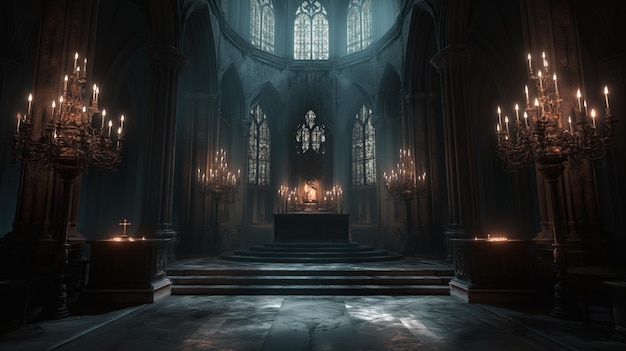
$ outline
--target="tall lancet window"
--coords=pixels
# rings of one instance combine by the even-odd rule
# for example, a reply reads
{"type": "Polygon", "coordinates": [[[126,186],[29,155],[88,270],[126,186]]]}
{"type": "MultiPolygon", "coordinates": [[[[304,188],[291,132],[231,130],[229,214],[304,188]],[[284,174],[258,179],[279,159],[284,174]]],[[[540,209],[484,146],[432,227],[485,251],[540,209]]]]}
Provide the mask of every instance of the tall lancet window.
{"type": "Polygon", "coordinates": [[[329,27],[326,9],[321,5],[319,1],[314,1],[304,0],[297,9],[294,24],[294,59],[299,60],[327,60],[329,57],[329,27]]]}
{"type": "Polygon", "coordinates": [[[372,38],[372,31],[371,0],[351,0],[348,7],[347,22],[347,52],[348,54],[360,51],[366,48],[370,45],[372,38]]]}
{"type": "Polygon", "coordinates": [[[258,105],[251,110],[250,119],[251,121],[249,130],[248,153],[248,180],[249,184],[264,186],[265,185],[270,185],[271,169],[270,171],[271,161],[270,155],[271,149],[271,137],[266,114],[262,110],[258,105]]]}
{"type": "Polygon", "coordinates": [[[255,47],[268,52],[272,53],[274,52],[275,20],[274,9],[272,0],[250,0],[250,36],[251,44],[255,47]]]}
{"type": "Polygon", "coordinates": [[[363,185],[370,185],[376,183],[375,139],[375,130],[372,124],[372,112],[367,106],[363,105],[357,114],[354,123],[352,135],[352,184],[356,186],[363,185]]]}

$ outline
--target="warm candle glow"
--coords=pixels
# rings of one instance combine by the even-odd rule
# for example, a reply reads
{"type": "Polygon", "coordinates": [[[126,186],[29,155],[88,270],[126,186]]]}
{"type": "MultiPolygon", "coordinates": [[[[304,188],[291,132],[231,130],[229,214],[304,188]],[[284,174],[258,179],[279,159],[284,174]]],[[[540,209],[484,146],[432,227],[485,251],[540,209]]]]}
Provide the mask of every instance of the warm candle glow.
{"type": "Polygon", "coordinates": [[[604,87],[604,92],[606,107],[607,111],[610,107],[609,106],[609,102],[608,97],[609,91],[607,86],[604,87]]]}

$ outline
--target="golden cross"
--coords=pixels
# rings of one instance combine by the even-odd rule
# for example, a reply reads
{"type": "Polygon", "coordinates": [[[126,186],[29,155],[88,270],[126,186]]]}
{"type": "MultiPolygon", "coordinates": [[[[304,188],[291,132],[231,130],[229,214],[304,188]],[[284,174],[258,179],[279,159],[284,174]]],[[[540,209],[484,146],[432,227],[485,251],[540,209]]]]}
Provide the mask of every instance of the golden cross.
{"type": "Polygon", "coordinates": [[[126,220],[128,219],[124,218],[122,222],[121,222],[117,224],[124,227],[123,232],[122,238],[123,237],[127,237],[127,226],[131,225],[131,223],[126,220]]]}

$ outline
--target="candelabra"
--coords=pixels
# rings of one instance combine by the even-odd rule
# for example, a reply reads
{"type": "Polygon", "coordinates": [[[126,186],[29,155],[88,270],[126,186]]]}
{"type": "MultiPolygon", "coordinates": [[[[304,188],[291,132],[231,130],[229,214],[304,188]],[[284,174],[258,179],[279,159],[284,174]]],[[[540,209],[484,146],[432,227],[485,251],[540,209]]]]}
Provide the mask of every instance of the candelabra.
{"type": "Polygon", "coordinates": [[[562,216],[557,184],[567,162],[584,159],[591,160],[598,160],[605,157],[607,148],[613,137],[616,121],[609,106],[608,87],[604,88],[605,107],[604,122],[606,136],[601,136],[596,123],[596,113],[594,109],[589,110],[579,88],[576,95],[577,105],[568,116],[566,128],[562,127],[565,121],[561,105],[562,100],[558,88],[558,80],[556,72],[551,72],[545,53],[542,53],[542,68],[533,71],[532,56],[528,54],[529,83],[524,89],[526,105],[521,119],[518,104],[515,104],[515,121],[510,121],[506,115],[502,124],[502,110],[497,107],[498,121],[496,126],[497,138],[497,154],[507,169],[513,171],[534,162],[548,183],[549,187],[549,196],[554,238],[553,249],[554,262],[557,270],[557,281],[555,285],[553,315],[562,318],[568,317],[570,313],[567,303],[565,287],[565,278],[568,264],[565,242],[565,229],[562,216]],[[532,101],[529,84],[535,96],[532,101]]]}
{"type": "Polygon", "coordinates": [[[60,223],[58,231],[59,255],[57,271],[57,296],[46,314],[53,318],[61,318],[69,314],[66,304],[67,295],[64,279],[64,271],[67,264],[67,234],[72,187],[75,179],[90,162],[104,169],[113,169],[120,162],[124,141],[123,127],[124,115],[120,119],[120,125],[117,131],[117,138],[114,143],[111,138],[112,121],[108,120],[108,131],[105,127],[106,111],[98,109],[99,87],[94,83],[90,102],[84,98],[87,81],[86,66],[88,61],[85,57],[82,71],[78,63],[79,54],[75,53],[72,74],[64,76],[63,89],[58,101],[52,101],[49,119],[43,127],[34,123],[32,114],[33,96],[29,94],[27,111],[25,115],[17,114],[17,125],[13,140],[13,150],[15,158],[22,161],[42,163],[56,172],[61,178],[63,182],[60,223]],[[93,121],[98,115],[101,121],[93,121]]]}
{"type": "Polygon", "coordinates": [[[415,163],[410,150],[406,150],[400,149],[399,156],[399,163],[396,164],[396,168],[389,173],[385,172],[384,175],[385,187],[392,198],[405,201],[406,208],[407,246],[407,253],[414,253],[416,244],[412,234],[412,211],[411,204],[413,199],[417,197],[418,193],[422,190],[426,183],[426,172],[421,175],[417,175],[415,169],[415,163]]]}
{"type": "Polygon", "coordinates": [[[200,189],[203,194],[210,194],[215,202],[214,215],[214,240],[211,251],[216,254],[219,254],[221,243],[219,233],[219,206],[222,199],[227,197],[231,197],[235,195],[240,181],[240,171],[238,170],[236,174],[228,170],[227,153],[221,148],[216,154],[213,164],[207,173],[202,173],[200,169],[197,170],[197,179],[200,189]]]}

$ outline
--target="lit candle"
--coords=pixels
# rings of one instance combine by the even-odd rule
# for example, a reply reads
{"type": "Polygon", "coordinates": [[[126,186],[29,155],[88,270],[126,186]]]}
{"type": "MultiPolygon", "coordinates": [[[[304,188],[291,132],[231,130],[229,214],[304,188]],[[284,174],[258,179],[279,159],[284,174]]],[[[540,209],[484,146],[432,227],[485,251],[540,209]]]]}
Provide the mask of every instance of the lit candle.
{"type": "Polygon", "coordinates": [[[609,93],[608,88],[606,85],[604,88],[604,92],[606,107],[607,111],[610,107],[609,106],[609,102],[608,95],[609,93]]]}
{"type": "Polygon", "coordinates": [[[527,112],[524,112],[524,115],[523,115],[525,123],[525,126],[528,127],[528,116],[527,112]]]}
{"type": "Polygon", "coordinates": [[[588,107],[586,101],[587,100],[583,100],[583,104],[585,112],[585,115],[588,115],[588,107]]]}
{"type": "Polygon", "coordinates": [[[74,58],[74,64],[73,68],[75,69],[77,68],[78,52],[76,52],[74,58]]]}
{"type": "Polygon", "coordinates": [[[573,132],[572,125],[571,115],[569,116],[568,117],[569,128],[570,132],[573,132]]]}
{"type": "Polygon", "coordinates": [[[556,73],[554,73],[553,78],[555,89],[555,93],[558,97],[559,93],[558,95],[558,89],[557,78],[556,73]]]}
{"type": "Polygon", "coordinates": [[[578,111],[582,113],[581,100],[582,95],[581,92],[579,88],[577,91],[576,98],[577,96],[578,107],[578,111]]]}
{"type": "Polygon", "coordinates": [[[120,130],[123,130],[124,122],[125,119],[123,113],[120,118],[120,130]]]}
{"type": "Polygon", "coordinates": [[[516,122],[517,121],[519,121],[519,108],[518,104],[515,104],[516,122]]]}
{"type": "Polygon", "coordinates": [[[109,119],[108,130],[108,136],[110,139],[112,126],[112,121],[110,120],[109,119]]]}
{"type": "Polygon", "coordinates": [[[596,122],[595,120],[596,114],[594,109],[591,110],[591,116],[594,129],[595,127],[596,129],[596,122]]]}
{"type": "Polygon", "coordinates": [[[498,120],[498,124],[502,125],[500,124],[502,124],[501,117],[501,110],[499,106],[497,108],[498,120]]]}
{"type": "Polygon", "coordinates": [[[20,129],[21,118],[21,114],[19,113],[17,113],[17,129],[18,133],[20,129]]]}
{"type": "Polygon", "coordinates": [[[68,78],[68,77],[69,76],[65,75],[64,80],[64,94],[68,93],[67,92],[68,78]]]}
{"type": "Polygon", "coordinates": [[[54,120],[55,114],[56,103],[53,99],[51,106],[52,108],[51,119],[54,120]]]}
{"type": "Polygon", "coordinates": [[[533,74],[532,63],[531,54],[529,53],[527,57],[528,61],[529,73],[531,77],[533,74]]]}
{"type": "Polygon", "coordinates": [[[538,78],[540,86],[540,89],[543,89],[542,80],[542,72],[540,71],[538,71],[538,78]]]}
{"type": "Polygon", "coordinates": [[[102,119],[101,117],[101,130],[104,129],[104,123],[106,115],[106,111],[107,110],[103,109],[101,115],[102,119]]]}
{"type": "Polygon", "coordinates": [[[529,86],[525,85],[525,90],[526,104],[528,107],[529,103],[529,94],[528,87],[529,86]]]}
{"type": "Polygon", "coordinates": [[[535,98],[535,102],[534,103],[536,110],[537,115],[537,119],[539,119],[541,116],[539,108],[539,102],[537,98],[535,98]]]}
{"type": "Polygon", "coordinates": [[[547,63],[545,52],[542,52],[542,56],[543,64],[545,71],[548,72],[548,61],[547,63]]]}
{"type": "Polygon", "coordinates": [[[506,133],[509,134],[509,121],[508,116],[505,116],[505,117],[506,133]]]}
{"type": "Polygon", "coordinates": [[[87,58],[84,59],[83,71],[86,75],[87,58]]]}
{"type": "Polygon", "coordinates": [[[95,102],[96,100],[96,92],[97,86],[98,85],[94,84],[92,90],[92,102],[95,102]]]}
{"type": "Polygon", "coordinates": [[[33,100],[32,94],[29,94],[28,99],[28,104],[27,115],[30,115],[31,114],[32,104],[32,98],[33,100]]]}

